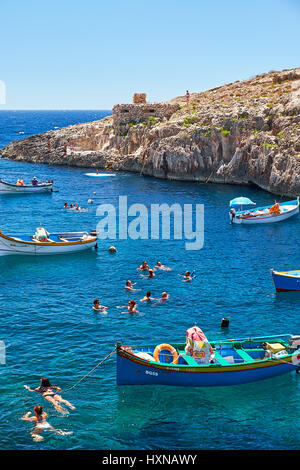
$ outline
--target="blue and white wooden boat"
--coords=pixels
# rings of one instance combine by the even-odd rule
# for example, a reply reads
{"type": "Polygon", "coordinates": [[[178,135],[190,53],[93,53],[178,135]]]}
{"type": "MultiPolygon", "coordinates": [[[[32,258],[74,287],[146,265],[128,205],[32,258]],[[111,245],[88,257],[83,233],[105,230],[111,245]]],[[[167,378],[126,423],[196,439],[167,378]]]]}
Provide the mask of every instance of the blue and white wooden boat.
{"type": "Polygon", "coordinates": [[[0,255],[43,255],[62,254],[78,252],[90,248],[97,246],[97,231],[87,232],[80,232],[48,233],[43,227],[39,227],[33,236],[22,236],[18,237],[5,235],[0,230],[0,255]]]}
{"type": "Polygon", "coordinates": [[[237,211],[233,208],[230,209],[229,215],[231,223],[240,224],[253,224],[270,223],[279,222],[298,215],[299,211],[299,197],[295,200],[289,201],[281,203],[276,203],[273,205],[247,210],[241,210],[237,211]]]}
{"type": "Polygon", "coordinates": [[[51,192],[52,190],[53,185],[53,181],[45,182],[41,182],[34,185],[30,183],[26,183],[21,185],[9,183],[4,181],[0,179],[0,193],[10,194],[14,193],[14,194],[18,193],[22,194],[23,193],[44,193],[51,192]]]}
{"type": "Polygon", "coordinates": [[[193,358],[185,353],[185,344],[171,344],[178,357],[176,364],[174,360],[174,355],[169,352],[170,348],[160,354],[158,362],[153,357],[156,346],[152,345],[138,346],[117,344],[117,385],[155,385],[192,386],[225,386],[241,384],[271,378],[294,370],[298,371],[300,366],[300,336],[294,336],[286,334],[236,340],[218,341],[210,341],[214,354],[214,358],[210,364],[200,364],[193,358]]]}
{"type": "Polygon", "coordinates": [[[279,272],[272,269],[271,272],[273,279],[274,284],[277,292],[294,291],[300,291],[300,270],[289,271],[285,271],[279,272]]]}

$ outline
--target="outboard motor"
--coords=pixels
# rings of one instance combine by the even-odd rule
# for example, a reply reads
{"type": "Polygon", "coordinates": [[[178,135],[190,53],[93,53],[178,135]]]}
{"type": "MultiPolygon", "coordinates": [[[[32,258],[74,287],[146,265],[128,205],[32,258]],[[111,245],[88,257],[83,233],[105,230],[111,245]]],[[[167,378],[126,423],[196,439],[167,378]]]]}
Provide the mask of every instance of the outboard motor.
{"type": "Polygon", "coordinates": [[[289,346],[291,349],[295,351],[300,348],[300,335],[292,335],[289,339],[289,346]]]}

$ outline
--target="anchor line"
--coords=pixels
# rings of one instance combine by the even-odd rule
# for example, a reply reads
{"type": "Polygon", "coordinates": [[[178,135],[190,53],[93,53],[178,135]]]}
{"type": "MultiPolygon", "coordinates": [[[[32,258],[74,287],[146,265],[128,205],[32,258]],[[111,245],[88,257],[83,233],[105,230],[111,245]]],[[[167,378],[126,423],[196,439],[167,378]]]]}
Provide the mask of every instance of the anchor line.
{"type": "Polygon", "coordinates": [[[63,391],[65,393],[73,389],[86,378],[102,364],[111,356],[116,352],[117,348],[117,345],[111,352],[85,375],[78,381],[72,386],[63,391]]]}

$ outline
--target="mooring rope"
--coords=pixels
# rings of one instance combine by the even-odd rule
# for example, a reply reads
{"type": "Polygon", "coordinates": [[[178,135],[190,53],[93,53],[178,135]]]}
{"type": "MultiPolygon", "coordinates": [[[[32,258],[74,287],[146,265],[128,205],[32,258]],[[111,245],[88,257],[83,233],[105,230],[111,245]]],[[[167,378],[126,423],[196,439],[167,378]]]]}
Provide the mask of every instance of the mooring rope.
{"type": "Polygon", "coordinates": [[[117,345],[111,352],[110,354],[109,354],[101,361],[92,369],[84,376],[72,386],[63,391],[64,393],[68,392],[68,391],[73,389],[86,378],[95,370],[109,358],[112,354],[116,352],[117,348],[117,345]]]}

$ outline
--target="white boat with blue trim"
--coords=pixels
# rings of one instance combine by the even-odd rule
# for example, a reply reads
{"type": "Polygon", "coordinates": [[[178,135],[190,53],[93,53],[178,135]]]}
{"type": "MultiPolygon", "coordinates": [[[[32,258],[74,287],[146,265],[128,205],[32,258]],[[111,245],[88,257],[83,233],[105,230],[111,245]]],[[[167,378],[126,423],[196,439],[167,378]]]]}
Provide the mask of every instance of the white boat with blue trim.
{"type": "Polygon", "coordinates": [[[271,223],[283,221],[298,215],[299,211],[299,197],[295,200],[280,203],[276,203],[272,205],[248,210],[236,210],[232,207],[229,213],[231,223],[238,224],[252,224],[271,223]]]}
{"type": "Polygon", "coordinates": [[[51,192],[53,185],[53,181],[43,182],[38,182],[34,184],[30,183],[24,183],[23,180],[18,180],[17,184],[8,183],[0,179],[0,193],[12,194],[13,193],[44,193],[51,192]]]}
{"type": "Polygon", "coordinates": [[[44,227],[39,227],[33,236],[20,236],[20,237],[5,235],[0,230],[0,255],[47,255],[73,253],[95,247],[97,247],[97,231],[85,232],[74,232],[52,233],[47,232],[44,227]]]}

